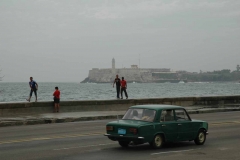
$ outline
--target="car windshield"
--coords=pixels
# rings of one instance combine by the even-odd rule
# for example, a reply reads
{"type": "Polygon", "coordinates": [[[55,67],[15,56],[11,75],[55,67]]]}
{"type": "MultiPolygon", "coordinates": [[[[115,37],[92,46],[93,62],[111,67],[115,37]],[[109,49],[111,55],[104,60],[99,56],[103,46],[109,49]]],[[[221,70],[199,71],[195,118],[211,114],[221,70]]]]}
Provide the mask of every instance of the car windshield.
{"type": "Polygon", "coordinates": [[[137,109],[133,108],[135,109],[130,109],[127,111],[122,119],[126,119],[137,120],[146,121],[153,122],[156,112],[155,110],[149,109],[137,109]]]}

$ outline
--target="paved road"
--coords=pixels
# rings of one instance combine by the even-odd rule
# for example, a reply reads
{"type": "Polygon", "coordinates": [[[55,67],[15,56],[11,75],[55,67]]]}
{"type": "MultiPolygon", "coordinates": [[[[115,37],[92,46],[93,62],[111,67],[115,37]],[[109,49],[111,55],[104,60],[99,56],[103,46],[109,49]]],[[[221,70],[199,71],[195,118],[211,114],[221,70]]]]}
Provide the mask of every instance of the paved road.
{"type": "Polygon", "coordinates": [[[110,120],[82,122],[36,125],[30,126],[6,127],[0,128],[0,160],[10,159],[23,160],[34,159],[56,159],[65,160],[70,159],[77,160],[81,159],[94,160],[129,160],[127,159],[142,160],[150,159],[179,160],[203,160],[240,160],[240,154],[239,150],[240,146],[240,112],[220,112],[218,113],[214,113],[191,115],[192,119],[199,119],[209,121],[209,133],[205,145],[201,146],[194,145],[194,142],[184,142],[167,144],[164,148],[155,150],[150,148],[151,147],[147,144],[136,146],[132,146],[126,149],[120,147],[117,142],[111,141],[106,137],[102,136],[105,132],[105,124],[110,120]]]}

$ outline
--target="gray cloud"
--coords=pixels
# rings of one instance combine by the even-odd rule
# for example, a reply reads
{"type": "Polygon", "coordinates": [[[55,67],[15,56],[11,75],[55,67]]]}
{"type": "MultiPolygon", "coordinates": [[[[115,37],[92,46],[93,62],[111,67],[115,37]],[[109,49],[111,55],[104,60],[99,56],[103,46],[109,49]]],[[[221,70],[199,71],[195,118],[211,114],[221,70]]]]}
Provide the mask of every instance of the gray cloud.
{"type": "Polygon", "coordinates": [[[120,1],[114,0],[67,0],[2,0],[0,3],[0,19],[1,23],[0,28],[0,63],[4,76],[4,81],[28,81],[29,76],[34,76],[37,81],[71,81],[78,82],[84,79],[88,75],[88,71],[92,68],[107,68],[111,67],[111,60],[114,56],[117,68],[126,67],[130,67],[131,64],[138,64],[140,59],[141,67],[148,68],[158,68],[162,67],[177,70],[199,71],[200,70],[207,71],[223,69],[229,69],[234,70],[236,65],[240,63],[239,53],[240,49],[239,45],[240,35],[240,2],[233,0],[203,0],[199,1],[185,0],[124,0],[120,1]]]}

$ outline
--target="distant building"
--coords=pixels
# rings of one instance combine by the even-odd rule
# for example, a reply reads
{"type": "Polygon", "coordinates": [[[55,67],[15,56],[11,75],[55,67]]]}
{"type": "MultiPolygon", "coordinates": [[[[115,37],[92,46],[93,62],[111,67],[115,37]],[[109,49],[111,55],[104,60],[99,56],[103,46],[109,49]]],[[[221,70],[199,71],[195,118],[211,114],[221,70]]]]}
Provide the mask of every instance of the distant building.
{"type": "Polygon", "coordinates": [[[131,69],[132,68],[138,69],[138,65],[131,65],[131,69]]]}
{"type": "Polygon", "coordinates": [[[131,65],[131,68],[116,68],[115,65],[115,60],[113,57],[112,62],[112,68],[108,68],[104,69],[94,68],[90,70],[88,76],[82,83],[92,82],[97,83],[107,83],[111,82],[112,83],[117,73],[120,77],[125,77],[125,79],[129,82],[138,82],[142,83],[155,82],[162,82],[160,81],[167,82],[165,81],[174,82],[178,82],[178,77],[176,72],[171,72],[170,68],[138,68],[138,65],[131,65]]]}

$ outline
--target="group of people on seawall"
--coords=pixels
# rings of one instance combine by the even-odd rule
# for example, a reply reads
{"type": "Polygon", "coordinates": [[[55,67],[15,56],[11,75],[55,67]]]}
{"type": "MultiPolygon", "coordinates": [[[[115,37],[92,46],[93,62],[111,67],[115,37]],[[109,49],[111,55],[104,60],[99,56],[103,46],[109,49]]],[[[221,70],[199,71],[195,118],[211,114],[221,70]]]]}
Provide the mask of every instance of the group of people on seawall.
{"type": "MultiPolygon", "coordinates": [[[[113,88],[115,83],[116,85],[117,98],[120,99],[120,95],[121,95],[121,99],[123,99],[123,91],[125,94],[126,99],[128,99],[128,95],[126,90],[127,88],[127,81],[126,81],[123,76],[121,81],[117,74],[116,77],[113,83],[113,88]]],[[[34,79],[33,81],[33,77],[30,77],[29,85],[30,89],[30,93],[28,98],[26,99],[29,103],[31,100],[33,92],[35,96],[35,102],[37,102],[37,96],[38,84],[34,79]]],[[[59,112],[60,105],[59,107],[60,99],[60,91],[58,87],[56,86],[53,94],[54,98],[53,97],[54,103],[54,112],[59,112]]]]}
{"type": "Polygon", "coordinates": [[[120,92],[121,94],[121,99],[123,99],[123,94],[122,94],[124,91],[126,99],[128,99],[128,95],[126,90],[127,88],[127,84],[126,79],[125,81],[123,76],[121,81],[120,79],[117,74],[116,77],[113,83],[113,87],[114,89],[114,84],[116,84],[116,86],[117,98],[120,99],[120,92]]]}
{"type": "MultiPolygon", "coordinates": [[[[33,77],[30,77],[29,85],[30,89],[30,92],[29,97],[30,98],[26,99],[29,103],[31,100],[32,94],[34,91],[35,98],[35,102],[37,102],[37,96],[38,84],[34,79],[33,81],[33,77]]],[[[60,105],[59,107],[60,99],[60,91],[56,85],[55,90],[53,94],[54,98],[53,96],[54,104],[54,112],[59,112],[60,105]]]]}

